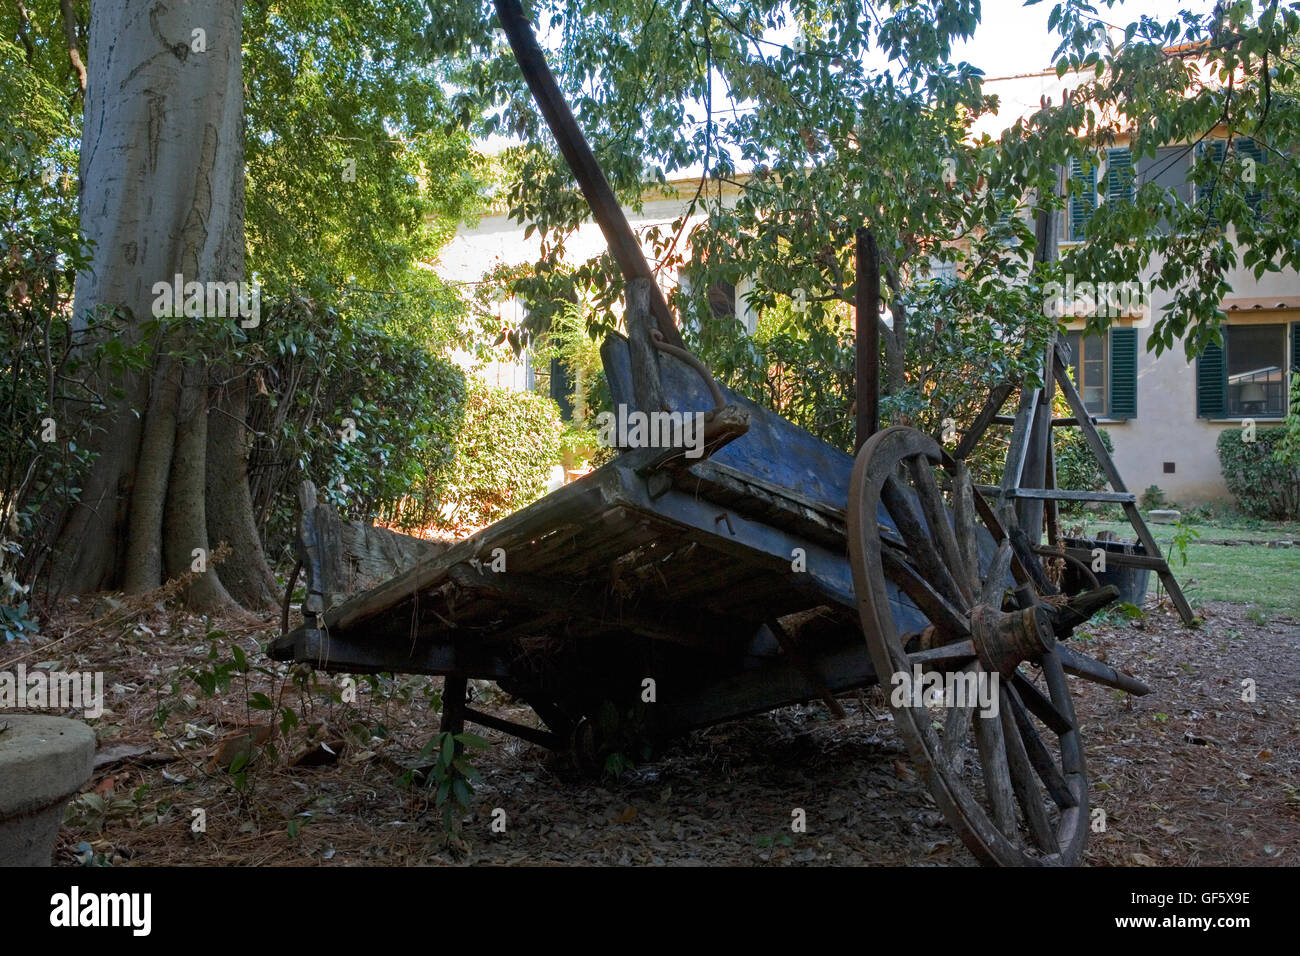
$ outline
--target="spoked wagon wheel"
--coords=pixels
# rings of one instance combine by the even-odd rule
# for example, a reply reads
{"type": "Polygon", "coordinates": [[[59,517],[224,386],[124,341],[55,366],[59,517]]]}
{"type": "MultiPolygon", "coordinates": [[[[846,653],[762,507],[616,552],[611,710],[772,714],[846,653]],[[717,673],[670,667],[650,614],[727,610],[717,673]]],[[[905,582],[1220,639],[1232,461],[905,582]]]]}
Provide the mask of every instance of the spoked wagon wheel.
{"type": "Polygon", "coordinates": [[[1087,833],[1087,781],[1077,721],[1056,645],[1052,608],[1036,602],[1028,608],[1013,608],[1009,598],[1011,550],[1005,539],[994,550],[987,537],[981,552],[971,480],[964,466],[956,463],[948,474],[949,492],[942,491],[942,453],[935,440],[913,429],[894,426],[875,435],[860,450],[853,469],[848,508],[848,544],[859,612],[872,662],[908,749],[948,821],[981,863],[1007,865],[1073,865],[1080,858],[1087,833]],[[921,610],[921,615],[890,605],[889,580],[921,610]],[[879,524],[881,501],[897,530],[879,524]],[[899,628],[898,619],[929,620],[915,628],[899,628]]]}

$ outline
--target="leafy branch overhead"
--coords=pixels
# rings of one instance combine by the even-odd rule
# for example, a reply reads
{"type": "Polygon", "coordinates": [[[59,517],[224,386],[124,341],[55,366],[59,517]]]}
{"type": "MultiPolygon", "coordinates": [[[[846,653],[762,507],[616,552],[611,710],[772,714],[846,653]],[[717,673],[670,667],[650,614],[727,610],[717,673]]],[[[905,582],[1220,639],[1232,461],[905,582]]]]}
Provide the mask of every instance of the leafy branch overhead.
{"type": "MultiPolygon", "coordinates": [[[[952,43],[978,28],[978,4],[956,0],[929,0],[886,9],[858,5],[604,0],[581,6],[540,2],[532,8],[562,85],[616,192],[635,208],[646,184],[699,174],[682,196],[690,201],[688,216],[648,236],[660,268],[689,264],[700,279],[684,309],[706,315],[703,291],[711,282],[746,279],[754,308],[799,296],[811,305],[798,320],[811,328],[852,295],[851,236],[865,222],[878,232],[893,321],[904,320],[898,294],[924,280],[935,262],[957,261],[961,281],[981,290],[994,282],[1025,290],[1016,304],[981,302],[1005,322],[1041,311],[1043,271],[1030,269],[1031,223],[1038,208],[1060,210],[1077,187],[1059,174],[1073,162],[1096,164],[1119,135],[1131,137],[1133,160],[1155,161],[1157,149],[1180,144],[1189,152],[1196,197],[1178,195],[1149,179],[1137,184],[1133,202],[1101,205],[1060,267],[1105,282],[1157,266],[1154,286],[1170,293],[1170,304],[1156,320],[1150,346],[1163,351],[1184,336],[1189,355],[1216,339],[1228,272],[1239,263],[1259,274],[1300,264],[1295,62],[1293,53],[1300,17],[1293,5],[1237,3],[1163,20],[1144,15],[1121,30],[1100,26],[1113,4],[1070,0],[1053,8],[1049,20],[1061,38],[1055,64],[1073,92],[1015,123],[995,140],[972,129],[999,106],[972,65],[951,62],[952,43]],[[1258,143],[1257,169],[1242,150],[1199,148],[1212,136],[1258,143]]],[[[506,194],[512,214],[542,237],[540,275],[557,269],[569,235],[588,213],[528,99],[506,46],[485,31],[491,20],[481,11],[456,51],[477,54],[450,72],[460,90],[453,102],[479,133],[505,133],[522,140],[506,194]]],[[[607,261],[581,263],[574,281],[593,284],[607,306],[618,300],[622,284],[607,261]]],[[[894,334],[901,354],[907,331],[894,334]]]]}

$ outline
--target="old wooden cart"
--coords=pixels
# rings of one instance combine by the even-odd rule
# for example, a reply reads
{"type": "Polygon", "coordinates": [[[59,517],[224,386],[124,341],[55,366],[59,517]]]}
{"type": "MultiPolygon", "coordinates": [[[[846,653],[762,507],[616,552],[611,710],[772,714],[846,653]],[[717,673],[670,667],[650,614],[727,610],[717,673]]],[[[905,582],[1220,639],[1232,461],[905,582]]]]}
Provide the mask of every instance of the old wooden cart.
{"type": "Polygon", "coordinates": [[[1079,859],[1089,829],[1087,776],[1067,673],[1143,694],[1143,684],[1066,646],[1071,630],[1114,597],[1114,588],[1096,588],[1071,596],[1056,593],[1027,537],[1009,526],[1015,511],[983,497],[961,462],[919,431],[896,426],[871,435],[854,458],[716,383],[684,349],[628,227],[557,91],[516,2],[501,0],[497,8],[526,74],[628,278],[627,336],[608,339],[602,353],[616,406],[705,415],[706,455],[690,458],[680,439],[625,450],[603,467],[372,589],[327,610],[320,602],[328,545],[308,534],[303,542],[310,589],[305,622],[273,643],[272,656],[342,672],[392,671],[445,675],[443,729],[474,722],[586,758],[793,703],[820,699],[841,715],[836,694],[934,673],[950,691],[980,679],[993,691],[991,714],[960,693],[907,699],[893,709],[897,725],[937,804],[974,854],[986,864],[1073,863],[1079,859]],[[531,706],[545,727],[526,727],[471,708],[464,698],[468,678],[490,679],[531,706]]]}

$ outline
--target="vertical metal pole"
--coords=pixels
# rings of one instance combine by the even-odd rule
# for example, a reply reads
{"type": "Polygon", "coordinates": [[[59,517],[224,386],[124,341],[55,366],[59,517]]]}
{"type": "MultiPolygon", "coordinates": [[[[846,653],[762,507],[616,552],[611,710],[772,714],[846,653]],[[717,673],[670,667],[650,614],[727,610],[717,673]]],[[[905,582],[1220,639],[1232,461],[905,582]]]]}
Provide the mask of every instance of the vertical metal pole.
{"type": "Polygon", "coordinates": [[[879,336],[880,278],[878,250],[873,232],[868,228],[858,228],[855,235],[855,325],[856,417],[855,450],[859,449],[879,428],[879,386],[880,340],[879,336]]]}

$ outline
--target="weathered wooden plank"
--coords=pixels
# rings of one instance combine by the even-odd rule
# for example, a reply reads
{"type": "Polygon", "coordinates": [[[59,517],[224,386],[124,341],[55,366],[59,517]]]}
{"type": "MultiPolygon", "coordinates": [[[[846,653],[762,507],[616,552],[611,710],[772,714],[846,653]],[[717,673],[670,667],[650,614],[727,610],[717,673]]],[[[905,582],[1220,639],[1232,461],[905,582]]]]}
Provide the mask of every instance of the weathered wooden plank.
{"type": "MultiPolygon", "coordinates": [[[[766,408],[722,386],[721,391],[726,402],[749,413],[749,431],[711,454],[710,460],[799,495],[822,507],[844,512],[853,461],[852,456],[820,440],[766,408]]],[[[664,354],[659,357],[665,400],[674,411],[702,413],[714,408],[714,398],[698,373],[675,356],[664,354]]],[[[610,335],[602,345],[601,354],[615,405],[634,405],[635,399],[627,340],[621,335],[610,335]]]]}
{"type": "Polygon", "coordinates": [[[634,388],[635,408],[646,412],[666,410],[666,406],[660,377],[659,354],[651,337],[653,319],[651,315],[650,305],[652,280],[646,276],[629,279],[625,291],[625,305],[624,319],[628,332],[630,362],[634,388]]]}
{"type": "Polygon", "coordinates": [[[1001,497],[1007,499],[1011,490],[1020,486],[1033,432],[1033,425],[1039,400],[1039,391],[1026,389],[1021,392],[1020,401],[1010,442],[1001,485],[1001,497]]]}
{"type": "MultiPolygon", "coordinates": [[[[1002,423],[1002,418],[998,413],[1015,387],[1013,383],[1007,382],[994,387],[981,410],[963,436],[956,449],[953,453],[953,457],[963,461],[969,457],[991,423],[995,422],[1002,423]]],[[[1015,418],[1007,418],[1006,423],[1014,423],[1015,418]]]]}
{"type": "MultiPolygon", "coordinates": [[[[1022,487],[1006,490],[1006,498],[1027,498],[1045,500],[1089,501],[1122,503],[1135,501],[1133,493],[1124,492],[1090,491],[1049,488],[1026,488],[1022,487]]],[[[1004,490],[998,486],[980,485],[979,490],[985,494],[1001,494],[1004,490]]]]}

